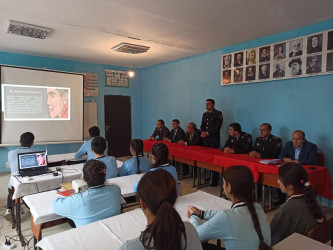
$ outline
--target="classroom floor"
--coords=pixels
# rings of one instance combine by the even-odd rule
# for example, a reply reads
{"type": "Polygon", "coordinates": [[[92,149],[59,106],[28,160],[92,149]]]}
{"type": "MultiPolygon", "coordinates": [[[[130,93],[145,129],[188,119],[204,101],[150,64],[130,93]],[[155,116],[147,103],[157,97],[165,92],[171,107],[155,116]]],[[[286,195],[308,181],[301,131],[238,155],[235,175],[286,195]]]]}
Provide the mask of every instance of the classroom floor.
{"type": "MultiPolygon", "coordinates": [[[[6,249],[2,247],[5,241],[5,236],[16,236],[16,231],[11,228],[11,224],[2,217],[6,210],[7,189],[9,178],[9,174],[0,174],[0,249],[6,249]]],[[[32,237],[31,226],[31,219],[29,210],[23,204],[22,209],[25,213],[21,214],[22,226],[22,232],[25,238],[29,241],[32,237]]],[[[49,228],[43,229],[42,234],[43,237],[67,230],[72,228],[66,223],[60,225],[49,228]]],[[[197,191],[197,189],[192,187],[192,178],[180,180],[182,187],[182,194],[184,195],[192,193],[197,191]]],[[[201,190],[218,196],[220,191],[219,186],[215,187],[208,186],[200,189],[201,190]]],[[[323,207],[324,212],[328,218],[333,218],[333,208],[329,207],[323,207]]],[[[267,212],[267,216],[270,222],[273,216],[274,216],[275,210],[267,212]]],[[[16,249],[24,249],[20,244],[19,242],[11,242],[16,245],[16,249]]],[[[33,249],[33,240],[31,240],[29,245],[30,249],[33,249]]],[[[138,207],[132,207],[124,210],[124,212],[137,208],[138,207]]],[[[27,246],[25,249],[28,249],[27,246]]]]}

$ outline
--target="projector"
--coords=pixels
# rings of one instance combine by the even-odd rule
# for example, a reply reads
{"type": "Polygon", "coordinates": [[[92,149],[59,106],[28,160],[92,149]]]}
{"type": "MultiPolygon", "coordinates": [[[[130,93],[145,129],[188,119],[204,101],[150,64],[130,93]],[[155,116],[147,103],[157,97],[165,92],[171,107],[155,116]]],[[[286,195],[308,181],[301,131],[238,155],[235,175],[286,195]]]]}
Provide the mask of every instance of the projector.
{"type": "Polygon", "coordinates": [[[76,179],[78,180],[73,180],[72,183],[72,187],[75,191],[77,193],[83,192],[87,190],[88,188],[88,184],[82,179],[76,179]]]}

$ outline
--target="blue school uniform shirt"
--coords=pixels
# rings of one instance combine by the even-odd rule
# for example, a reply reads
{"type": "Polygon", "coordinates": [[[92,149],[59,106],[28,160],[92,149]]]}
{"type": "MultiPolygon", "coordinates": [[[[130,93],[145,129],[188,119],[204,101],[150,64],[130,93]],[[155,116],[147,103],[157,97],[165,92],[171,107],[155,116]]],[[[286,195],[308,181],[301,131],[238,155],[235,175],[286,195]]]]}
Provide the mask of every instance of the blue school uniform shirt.
{"type": "MultiPolygon", "coordinates": [[[[12,174],[15,173],[19,171],[18,162],[18,154],[22,153],[26,153],[33,152],[36,150],[32,150],[31,147],[21,147],[19,148],[14,150],[10,150],[8,153],[8,161],[10,165],[11,172],[12,174]]],[[[10,190],[12,187],[9,182],[8,187],[10,190]]]]}
{"type": "Polygon", "coordinates": [[[59,198],[54,201],[52,208],[53,213],[57,214],[61,216],[66,217],[74,221],[76,227],[78,227],[100,220],[114,216],[120,214],[121,210],[121,192],[119,186],[115,185],[100,185],[102,186],[91,187],[87,190],[82,193],[75,194],[69,197],[59,198]]]}
{"type": "MultiPolygon", "coordinates": [[[[124,162],[121,168],[120,169],[119,176],[123,176],[132,175],[137,173],[137,160],[136,156],[133,156],[132,158],[124,162]]],[[[145,173],[148,172],[151,166],[151,163],[148,158],[147,158],[143,156],[139,156],[139,162],[140,160],[139,166],[141,173],[145,173]]]]}
{"type": "MultiPolygon", "coordinates": [[[[227,250],[238,250],[242,249],[253,250],[258,250],[260,241],[257,233],[255,230],[252,219],[247,206],[245,203],[235,203],[230,210],[212,211],[204,211],[203,218],[208,221],[202,223],[200,217],[191,214],[190,221],[196,229],[202,242],[210,239],[222,239],[227,250]]],[[[267,217],[262,208],[258,203],[254,203],[255,208],[258,216],[261,229],[264,238],[264,242],[270,247],[271,242],[270,225],[267,219],[267,217]]]]}
{"type": "MultiPolygon", "coordinates": [[[[93,138],[84,142],[80,148],[75,154],[75,158],[77,159],[80,158],[86,154],[87,154],[87,161],[90,160],[95,159],[95,158],[94,154],[91,148],[91,143],[93,138]]],[[[107,156],[107,148],[103,154],[107,156]]]]}
{"type": "Polygon", "coordinates": [[[101,156],[96,158],[96,160],[103,162],[106,166],[107,170],[106,177],[106,179],[111,179],[109,178],[117,177],[117,165],[116,158],[111,156],[101,156]]]}
{"type": "MultiPolygon", "coordinates": [[[[160,169],[162,169],[169,172],[174,178],[176,182],[176,186],[178,191],[178,175],[175,167],[171,165],[167,164],[165,164],[158,167],[152,168],[151,167],[150,171],[154,171],[160,169]]],[[[137,191],[137,187],[139,183],[138,181],[134,186],[133,190],[136,192],[137,191]]]]}

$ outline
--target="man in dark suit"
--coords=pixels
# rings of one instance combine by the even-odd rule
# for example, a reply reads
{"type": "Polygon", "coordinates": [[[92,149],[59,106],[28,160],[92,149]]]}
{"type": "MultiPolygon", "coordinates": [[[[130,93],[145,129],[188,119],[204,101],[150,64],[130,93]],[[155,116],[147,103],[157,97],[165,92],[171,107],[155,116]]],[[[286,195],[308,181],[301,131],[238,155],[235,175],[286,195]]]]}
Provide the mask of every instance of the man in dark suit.
{"type": "MultiPolygon", "coordinates": [[[[200,128],[201,130],[201,136],[203,139],[203,147],[219,148],[220,144],[220,130],[222,126],[223,121],[223,117],[222,112],[215,109],[215,101],[212,99],[207,99],[206,102],[206,108],[207,112],[203,113],[202,120],[200,128]]],[[[212,179],[212,186],[214,187],[218,185],[219,173],[215,172],[213,172],[212,179]]]]}
{"type": "Polygon", "coordinates": [[[153,140],[162,141],[164,138],[168,137],[170,132],[168,128],[166,126],[165,128],[164,121],[160,119],[157,121],[157,125],[152,135],[149,139],[155,141],[153,140]]]}
{"type": "Polygon", "coordinates": [[[196,125],[194,122],[190,122],[187,126],[187,132],[183,140],[181,140],[177,143],[180,145],[195,146],[202,146],[202,142],[201,133],[199,129],[197,129],[196,125]]]}
{"type": "Polygon", "coordinates": [[[167,142],[176,143],[184,138],[185,134],[184,130],[180,127],[180,121],[178,119],[174,119],[172,122],[172,126],[173,128],[170,133],[169,136],[164,138],[164,141],[167,142]]]}
{"type": "Polygon", "coordinates": [[[252,137],[250,134],[246,133],[241,130],[241,125],[238,123],[231,123],[229,127],[229,137],[226,142],[223,148],[223,152],[225,153],[234,154],[248,154],[252,147],[252,137]]]}
{"type": "Polygon", "coordinates": [[[272,126],[268,123],[263,123],[260,127],[260,137],[257,137],[252,150],[249,154],[250,157],[255,158],[269,158],[276,159],[279,155],[281,151],[282,145],[281,139],[271,134],[272,128],[272,126]]]}
{"type": "Polygon", "coordinates": [[[317,159],[317,147],[314,143],[308,142],[305,138],[305,134],[302,130],[297,130],[293,132],[292,137],[292,141],[287,142],[285,146],[282,150],[279,156],[280,159],[285,162],[294,162],[299,163],[303,165],[316,165],[318,164],[317,159]]]}

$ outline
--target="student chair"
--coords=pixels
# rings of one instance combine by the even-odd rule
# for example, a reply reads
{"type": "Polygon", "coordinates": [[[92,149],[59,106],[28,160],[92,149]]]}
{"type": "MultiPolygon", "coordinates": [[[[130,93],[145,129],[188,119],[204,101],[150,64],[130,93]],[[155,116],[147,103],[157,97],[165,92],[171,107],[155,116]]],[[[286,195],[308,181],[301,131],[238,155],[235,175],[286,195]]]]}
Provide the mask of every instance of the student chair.
{"type": "Polygon", "coordinates": [[[333,218],[331,218],[331,219],[323,223],[321,223],[309,230],[307,236],[310,238],[323,243],[327,243],[330,239],[331,241],[331,246],[333,246],[333,218]]]}

